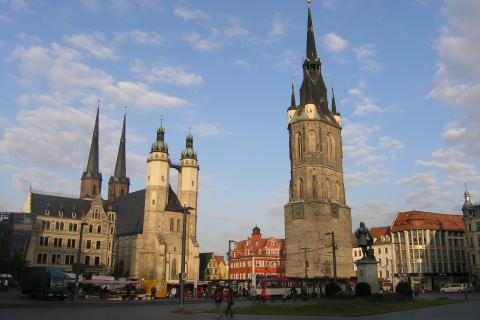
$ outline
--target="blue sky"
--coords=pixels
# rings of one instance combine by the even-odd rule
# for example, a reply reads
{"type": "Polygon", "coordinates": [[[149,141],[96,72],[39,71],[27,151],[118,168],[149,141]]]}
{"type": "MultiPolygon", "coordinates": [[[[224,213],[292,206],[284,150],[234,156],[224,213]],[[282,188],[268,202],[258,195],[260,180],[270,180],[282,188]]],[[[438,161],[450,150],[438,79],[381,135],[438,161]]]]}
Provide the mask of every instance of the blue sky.
{"type": "MultiPolygon", "coordinates": [[[[247,237],[256,223],[265,235],[283,236],[283,206],[288,200],[289,167],[286,110],[289,106],[292,75],[298,91],[302,78],[301,65],[305,53],[307,9],[305,1],[188,1],[116,0],[42,1],[0,0],[0,210],[19,210],[30,186],[48,191],[78,194],[80,177],[87,160],[97,101],[101,100],[100,135],[100,166],[104,177],[103,194],[114,166],[124,110],[127,105],[127,174],[131,177],[131,191],[143,188],[146,168],[145,161],[163,115],[171,160],[178,161],[190,125],[200,164],[200,177],[198,235],[202,251],[225,252],[229,239],[238,240],[247,237]]],[[[343,124],[344,168],[347,196],[355,227],[361,219],[371,226],[388,225],[397,211],[417,209],[459,214],[466,181],[474,199],[478,199],[480,179],[477,163],[480,156],[479,130],[480,72],[478,61],[480,54],[480,2],[472,0],[353,1],[313,0],[312,14],[317,45],[326,84],[333,83],[343,124]]]]}

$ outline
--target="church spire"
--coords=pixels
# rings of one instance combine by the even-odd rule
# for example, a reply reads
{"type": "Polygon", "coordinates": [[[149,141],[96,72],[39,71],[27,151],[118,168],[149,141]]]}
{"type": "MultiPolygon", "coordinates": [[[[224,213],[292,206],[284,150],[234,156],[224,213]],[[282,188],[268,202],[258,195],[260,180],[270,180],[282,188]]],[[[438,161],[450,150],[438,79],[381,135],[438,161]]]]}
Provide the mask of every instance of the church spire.
{"type": "Polygon", "coordinates": [[[126,131],[126,113],[124,116],[122,129],[116,163],[114,173],[114,175],[109,178],[108,200],[113,203],[115,199],[123,196],[129,193],[129,189],[130,181],[126,174],[126,139],[125,135],[126,131]]]}
{"type": "Polygon", "coordinates": [[[292,77],[292,81],[291,88],[292,86],[291,97],[291,104],[290,108],[296,108],[296,104],[294,88],[294,82],[292,77]]]}
{"type": "Polygon", "coordinates": [[[312,21],[310,4],[309,3],[308,9],[308,13],[307,32],[307,37],[306,56],[307,58],[312,61],[316,59],[317,58],[317,54],[315,40],[312,21]]]}
{"type": "Polygon", "coordinates": [[[333,116],[334,115],[340,115],[337,111],[336,107],[335,96],[333,86],[332,87],[332,108],[331,108],[333,116]]]}
{"type": "Polygon", "coordinates": [[[99,172],[99,146],[98,148],[99,140],[99,107],[97,107],[97,110],[95,124],[93,133],[88,161],[87,165],[86,172],[93,176],[97,175],[99,172]]]}
{"type": "Polygon", "coordinates": [[[101,187],[102,175],[99,171],[99,105],[100,101],[98,99],[98,104],[95,123],[91,143],[90,151],[86,168],[82,175],[81,184],[80,197],[93,197],[101,194],[101,187]]]}
{"type": "Polygon", "coordinates": [[[126,124],[126,115],[124,115],[123,125],[122,130],[120,141],[117,158],[115,169],[114,176],[121,179],[125,179],[126,177],[126,149],[125,144],[126,140],[125,136],[126,124]]]}

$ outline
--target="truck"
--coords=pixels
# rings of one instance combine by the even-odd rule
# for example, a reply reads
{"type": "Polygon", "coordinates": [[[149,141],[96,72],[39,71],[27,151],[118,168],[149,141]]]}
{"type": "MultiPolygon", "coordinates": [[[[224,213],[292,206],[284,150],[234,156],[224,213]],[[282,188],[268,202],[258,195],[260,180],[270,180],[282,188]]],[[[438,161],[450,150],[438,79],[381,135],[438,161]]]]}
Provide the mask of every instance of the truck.
{"type": "Polygon", "coordinates": [[[32,297],[40,297],[47,300],[54,298],[58,298],[63,301],[68,295],[69,293],[65,276],[64,269],[59,267],[27,267],[24,271],[21,283],[21,289],[24,294],[28,294],[32,297]]]}

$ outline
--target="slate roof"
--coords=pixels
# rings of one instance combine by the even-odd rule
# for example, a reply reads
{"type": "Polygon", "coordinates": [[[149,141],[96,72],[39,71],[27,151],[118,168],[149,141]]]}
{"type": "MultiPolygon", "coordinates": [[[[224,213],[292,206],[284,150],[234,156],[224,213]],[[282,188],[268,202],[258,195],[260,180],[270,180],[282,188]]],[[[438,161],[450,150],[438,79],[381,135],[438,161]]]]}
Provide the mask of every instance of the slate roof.
{"type": "Polygon", "coordinates": [[[208,252],[206,253],[201,253],[199,254],[200,260],[199,268],[200,272],[202,272],[207,268],[208,264],[208,263],[211,259],[214,254],[213,252],[208,252]]]}
{"type": "Polygon", "coordinates": [[[465,229],[462,215],[448,214],[444,214],[420,211],[410,211],[406,212],[399,212],[394,221],[391,228],[391,232],[395,232],[407,230],[425,229],[436,230],[444,230],[465,232],[465,229]]]}
{"type": "MultiPolygon", "coordinates": [[[[117,235],[122,236],[142,233],[143,229],[145,205],[145,196],[146,190],[142,189],[137,191],[136,191],[117,199],[116,202],[118,210],[117,215],[117,235]]],[[[166,207],[166,211],[177,212],[184,212],[177,195],[169,185],[169,190],[168,203],[166,207]]]]}
{"type": "MultiPolygon", "coordinates": [[[[31,213],[39,215],[44,215],[47,208],[50,210],[49,216],[54,216],[59,217],[59,211],[62,210],[63,212],[62,218],[75,218],[80,219],[86,213],[90,210],[92,200],[86,199],[73,198],[57,195],[53,195],[37,193],[31,192],[31,213]],[[76,217],[71,216],[75,208],[76,210],[76,217]]],[[[104,208],[106,209],[107,202],[104,200],[104,208]]]]}

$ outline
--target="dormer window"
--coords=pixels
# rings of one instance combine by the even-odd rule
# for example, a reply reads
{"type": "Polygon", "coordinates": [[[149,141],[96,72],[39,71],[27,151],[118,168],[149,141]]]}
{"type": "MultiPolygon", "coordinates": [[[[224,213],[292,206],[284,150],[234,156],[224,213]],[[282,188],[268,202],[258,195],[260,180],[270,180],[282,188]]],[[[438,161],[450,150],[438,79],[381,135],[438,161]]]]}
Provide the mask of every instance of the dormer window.
{"type": "Polygon", "coordinates": [[[49,215],[50,214],[50,210],[48,209],[49,208],[45,209],[45,215],[49,215]]]}
{"type": "Polygon", "coordinates": [[[72,213],[72,218],[76,218],[77,214],[76,210],[75,209],[72,213]]]}
{"type": "Polygon", "coordinates": [[[58,215],[59,217],[63,217],[63,210],[59,210],[58,215]]]}

